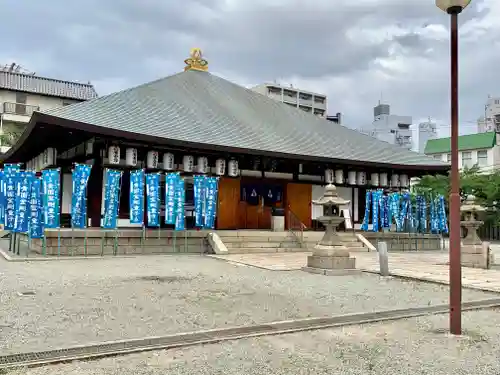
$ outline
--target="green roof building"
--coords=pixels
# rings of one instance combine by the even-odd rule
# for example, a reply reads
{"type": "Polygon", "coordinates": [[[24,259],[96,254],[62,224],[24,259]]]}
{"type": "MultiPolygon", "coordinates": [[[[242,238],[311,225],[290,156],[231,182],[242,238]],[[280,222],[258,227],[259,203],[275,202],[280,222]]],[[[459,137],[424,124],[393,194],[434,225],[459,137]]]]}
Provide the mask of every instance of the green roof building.
{"type": "MultiPolygon", "coordinates": [[[[458,140],[459,156],[459,164],[460,168],[476,166],[480,167],[484,171],[489,171],[495,168],[499,164],[500,160],[495,131],[483,133],[473,134],[460,136],[458,140]]],[[[425,154],[433,157],[438,160],[446,162],[451,162],[451,138],[447,137],[428,141],[425,148],[425,154]]]]}
{"type": "Polygon", "coordinates": [[[92,226],[99,226],[102,212],[102,181],[104,168],[124,169],[119,217],[128,218],[128,170],[138,168],[161,172],[179,170],[185,177],[188,185],[193,172],[220,175],[216,229],[244,228],[269,229],[271,205],[293,211],[306,226],[311,223],[311,185],[334,182],[351,201],[354,223],[363,220],[365,189],[378,186],[396,189],[408,186],[409,179],[431,172],[445,172],[450,168],[447,163],[385,142],[279,102],[209,73],[208,64],[198,49],[194,49],[183,72],[129,89],[81,103],[43,112],[35,112],[19,141],[3,158],[5,162],[21,162],[36,170],[52,166],[59,166],[64,174],[70,174],[74,162],[94,163],[88,189],[89,198],[88,213],[92,226]],[[245,198],[248,185],[257,188],[260,197],[250,201],[245,198]],[[268,187],[279,193],[280,201],[266,199],[264,192],[268,187]]]}

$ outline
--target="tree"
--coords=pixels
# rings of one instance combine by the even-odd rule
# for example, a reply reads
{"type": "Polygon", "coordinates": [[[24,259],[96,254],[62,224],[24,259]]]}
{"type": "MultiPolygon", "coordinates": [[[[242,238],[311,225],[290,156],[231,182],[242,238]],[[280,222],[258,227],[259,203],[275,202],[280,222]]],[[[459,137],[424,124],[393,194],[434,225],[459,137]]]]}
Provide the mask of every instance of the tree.
{"type": "MultiPolygon", "coordinates": [[[[477,203],[483,206],[487,209],[487,220],[500,223],[500,171],[496,171],[489,174],[480,173],[477,167],[463,170],[460,175],[460,195],[463,202],[468,195],[474,195],[477,203]]],[[[429,175],[423,176],[413,190],[417,194],[424,194],[430,192],[437,194],[443,195],[448,205],[448,201],[450,190],[450,176],[449,175],[429,175]]]]}

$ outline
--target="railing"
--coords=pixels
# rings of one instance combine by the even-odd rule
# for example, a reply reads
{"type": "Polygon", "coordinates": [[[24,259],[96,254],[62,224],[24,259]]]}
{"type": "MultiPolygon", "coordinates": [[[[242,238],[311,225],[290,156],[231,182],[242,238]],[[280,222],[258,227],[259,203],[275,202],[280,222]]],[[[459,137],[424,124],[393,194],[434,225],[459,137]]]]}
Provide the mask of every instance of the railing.
{"type": "Polygon", "coordinates": [[[302,247],[303,243],[303,232],[306,227],[301,221],[298,217],[290,208],[290,206],[288,206],[288,229],[291,234],[295,237],[302,247]]]}
{"type": "Polygon", "coordinates": [[[39,110],[39,106],[30,105],[19,103],[8,102],[4,102],[3,105],[3,113],[8,114],[14,114],[19,115],[30,116],[32,115],[34,111],[38,111],[39,110]]]}

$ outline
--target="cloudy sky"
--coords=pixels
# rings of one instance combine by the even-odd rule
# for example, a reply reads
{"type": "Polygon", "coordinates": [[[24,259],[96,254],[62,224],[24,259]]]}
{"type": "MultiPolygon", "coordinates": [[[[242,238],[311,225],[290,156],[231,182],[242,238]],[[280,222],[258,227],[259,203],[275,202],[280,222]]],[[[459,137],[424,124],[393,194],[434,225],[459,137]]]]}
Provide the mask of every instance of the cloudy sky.
{"type": "MultiPolygon", "coordinates": [[[[449,65],[448,16],[437,8],[434,0],[124,0],[88,0],[79,2],[58,0],[0,0],[2,14],[1,31],[0,63],[16,62],[40,75],[69,80],[92,81],[101,95],[106,94],[179,72],[191,47],[201,47],[209,61],[211,72],[243,85],[250,85],[275,80],[329,95],[329,113],[343,112],[347,126],[362,127],[371,124],[374,106],[381,99],[390,104],[394,114],[413,115],[414,122],[430,117],[440,123],[442,137],[449,133],[449,65]]],[[[461,16],[461,133],[470,133],[476,130],[475,121],[483,112],[487,95],[500,96],[500,0],[474,0],[461,16]]]]}

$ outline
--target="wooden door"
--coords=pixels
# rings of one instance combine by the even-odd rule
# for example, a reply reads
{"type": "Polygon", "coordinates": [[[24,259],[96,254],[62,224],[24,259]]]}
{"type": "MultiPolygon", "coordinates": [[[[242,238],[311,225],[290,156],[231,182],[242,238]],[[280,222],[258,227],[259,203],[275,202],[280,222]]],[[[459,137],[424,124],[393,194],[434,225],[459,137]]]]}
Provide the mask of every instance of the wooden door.
{"type": "Polygon", "coordinates": [[[217,229],[237,229],[239,220],[238,208],[240,199],[240,180],[232,178],[221,178],[219,182],[218,202],[217,219],[217,229]]]}
{"type": "Polygon", "coordinates": [[[308,184],[288,183],[286,189],[286,200],[287,206],[299,219],[307,228],[311,228],[311,211],[312,189],[312,185],[308,184]]]}

